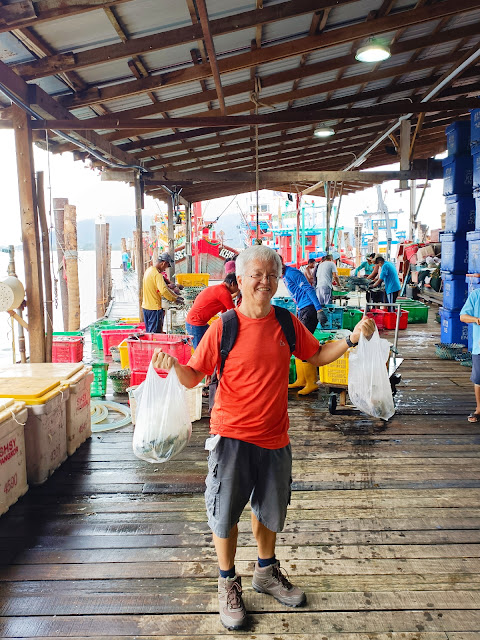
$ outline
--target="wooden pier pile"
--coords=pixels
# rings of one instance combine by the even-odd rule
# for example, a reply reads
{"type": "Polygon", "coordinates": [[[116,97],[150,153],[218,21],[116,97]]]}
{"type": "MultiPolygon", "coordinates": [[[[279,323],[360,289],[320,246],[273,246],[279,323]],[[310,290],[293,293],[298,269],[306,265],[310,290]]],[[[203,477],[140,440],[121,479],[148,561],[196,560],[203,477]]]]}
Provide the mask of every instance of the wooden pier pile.
{"type": "Polygon", "coordinates": [[[0,574],[0,637],[30,638],[208,640],[231,637],[296,640],[477,640],[480,636],[480,462],[480,428],[465,419],[474,406],[470,370],[455,362],[436,360],[433,346],[438,340],[438,324],[410,325],[400,341],[402,383],[398,388],[396,416],[386,424],[351,411],[329,416],[323,396],[300,398],[291,392],[291,436],[294,455],[294,490],[285,530],[278,537],[278,556],[293,581],[306,589],[308,601],[303,609],[289,609],[249,588],[256,552],[246,512],[241,522],[237,569],[244,577],[245,601],[252,618],[250,630],[235,634],[222,629],[217,612],[215,556],[205,518],[202,490],[207,465],[203,443],[208,427],[207,418],[195,424],[191,443],[177,459],[165,465],[149,465],[132,457],[131,430],[93,435],[45,485],[35,488],[0,520],[1,569],[0,574]]]}

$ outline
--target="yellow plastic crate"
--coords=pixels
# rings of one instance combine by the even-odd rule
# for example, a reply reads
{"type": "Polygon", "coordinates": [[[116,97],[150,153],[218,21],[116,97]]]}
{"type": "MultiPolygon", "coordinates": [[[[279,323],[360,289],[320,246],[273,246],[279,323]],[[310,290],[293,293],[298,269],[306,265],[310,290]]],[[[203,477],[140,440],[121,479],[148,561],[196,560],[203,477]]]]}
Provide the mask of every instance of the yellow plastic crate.
{"type": "Polygon", "coordinates": [[[180,274],[180,273],[175,275],[176,280],[177,284],[182,285],[186,287],[190,287],[203,285],[208,286],[209,280],[210,275],[203,273],[198,274],[196,273],[188,273],[180,274]]]}
{"type": "Polygon", "coordinates": [[[126,324],[131,324],[133,325],[141,323],[139,317],[124,317],[119,319],[119,322],[126,324]]]}
{"type": "Polygon", "coordinates": [[[124,339],[118,346],[120,354],[120,361],[121,367],[122,369],[129,368],[130,366],[128,351],[127,339],[124,339]]]}
{"type": "Polygon", "coordinates": [[[351,270],[350,268],[340,267],[336,269],[339,276],[350,276],[351,272],[351,270]]]}
{"type": "Polygon", "coordinates": [[[321,383],[331,385],[339,385],[348,386],[349,359],[348,358],[350,349],[347,352],[335,361],[327,365],[319,367],[319,377],[321,383]]]}

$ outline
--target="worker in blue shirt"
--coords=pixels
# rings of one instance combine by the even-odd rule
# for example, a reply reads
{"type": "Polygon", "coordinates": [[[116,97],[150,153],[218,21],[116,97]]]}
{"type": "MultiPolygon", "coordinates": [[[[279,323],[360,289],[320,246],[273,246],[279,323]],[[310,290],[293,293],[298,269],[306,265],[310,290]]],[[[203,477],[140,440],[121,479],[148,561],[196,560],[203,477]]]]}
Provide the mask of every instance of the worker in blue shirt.
{"type": "MultiPolygon", "coordinates": [[[[297,307],[299,319],[309,331],[313,334],[316,329],[318,323],[322,318],[322,313],[320,304],[315,291],[308,281],[305,275],[298,269],[283,264],[283,278],[287,288],[297,307]]],[[[317,370],[315,366],[309,363],[295,358],[297,378],[294,384],[288,384],[289,388],[300,388],[298,395],[306,395],[318,389],[316,382],[317,380],[317,370]]]]}
{"type": "Polygon", "coordinates": [[[471,380],[474,385],[474,389],[476,404],[476,408],[468,417],[468,421],[474,423],[480,421],[480,289],[475,289],[470,294],[460,312],[460,321],[468,324],[473,323],[472,369],[471,380]]]}
{"type": "Polygon", "coordinates": [[[374,269],[375,253],[370,253],[372,254],[367,255],[365,260],[355,269],[353,275],[356,276],[363,268],[365,276],[370,276],[374,269]]]}
{"type": "MultiPolygon", "coordinates": [[[[379,265],[380,273],[376,280],[373,282],[372,287],[378,287],[383,280],[385,287],[385,291],[387,302],[393,304],[397,299],[401,286],[395,266],[391,262],[386,262],[384,258],[380,256],[376,258],[375,263],[379,265]]],[[[393,306],[390,311],[394,310],[393,306]]]]}

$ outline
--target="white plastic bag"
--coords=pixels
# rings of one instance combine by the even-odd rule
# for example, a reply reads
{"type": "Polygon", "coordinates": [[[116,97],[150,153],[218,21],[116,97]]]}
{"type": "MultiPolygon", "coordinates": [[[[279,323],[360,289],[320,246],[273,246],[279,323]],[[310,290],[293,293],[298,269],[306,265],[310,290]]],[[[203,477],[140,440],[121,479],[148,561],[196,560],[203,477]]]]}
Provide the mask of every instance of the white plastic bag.
{"type": "Polygon", "coordinates": [[[184,387],[183,388],[173,367],[166,378],[161,378],[150,363],[146,378],[134,393],[137,404],[136,422],[133,440],[133,453],[139,458],[152,463],[166,462],[180,452],[188,444],[192,430],[184,387]]]}
{"type": "Polygon", "coordinates": [[[351,401],[359,410],[373,417],[387,420],[396,413],[386,364],[388,359],[390,345],[388,341],[379,337],[377,327],[369,341],[361,334],[357,348],[349,354],[348,392],[351,401]]]}

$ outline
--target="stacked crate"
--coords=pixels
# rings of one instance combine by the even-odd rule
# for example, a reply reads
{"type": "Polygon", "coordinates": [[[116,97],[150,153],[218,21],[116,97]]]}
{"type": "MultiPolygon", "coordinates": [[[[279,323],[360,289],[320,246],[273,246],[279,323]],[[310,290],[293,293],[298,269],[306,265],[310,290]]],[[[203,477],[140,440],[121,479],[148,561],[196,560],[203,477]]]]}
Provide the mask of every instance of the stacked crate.
{"type": "MultiPolygon", "coordinates": [[[[471,111],[470,134],[472,165],[472,185],[473,189],[472,208],[474,213],[475,225],[475,230],[467,234],[469,245],[469,254],[467,284],[469,294],[480,286],[480,109],[471,111]]],[[[468,324],[468,348],[471,352],[473,344],[473,324],[468,324]]]]}
{"type": "MultiPolygon", "coordinates": [[[[459,121],[451,124],[446,129],[448,157],[443,160],[444,174],[444,193],[446,200],[445,232],[441,235],[442,250],[443,307],[440,308],[441,324],[441,343],[462,343],[467,345],[468,339],[467,326],[460,322],[460,310],[468,296],[468,285],[466,281],[466,275],[470,268],[469,255],[471,233],[475,233],[475,207],[472,195],[472,183],[473,165],[470,150],[470,121],[459,121]]],[[[479,235],[479,251],[480,249],[480,232],[479,235]]]]}

